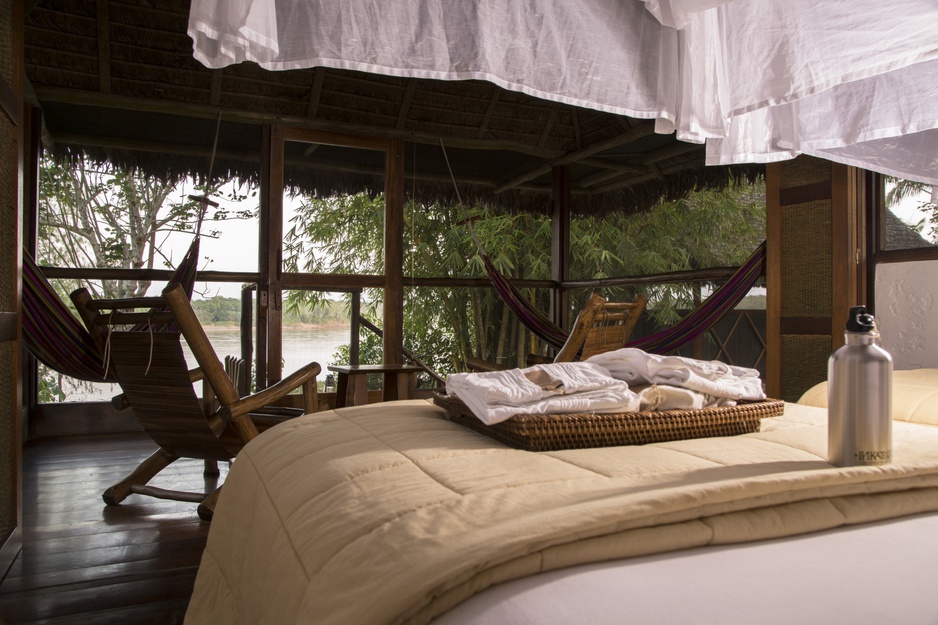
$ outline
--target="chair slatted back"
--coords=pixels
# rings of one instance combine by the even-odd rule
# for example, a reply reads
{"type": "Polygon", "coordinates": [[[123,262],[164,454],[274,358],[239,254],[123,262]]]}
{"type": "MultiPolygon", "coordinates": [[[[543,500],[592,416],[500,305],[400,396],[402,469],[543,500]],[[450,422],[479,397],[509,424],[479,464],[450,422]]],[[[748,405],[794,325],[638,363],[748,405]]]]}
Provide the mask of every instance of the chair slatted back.
{"type": "Polygon", "coordinates": [[[598,293],[594,292],[579,314],[566,342],[555,358],[553,362],[570,362],[576,360],[584,360],[593,355],[624,347],[647,303],[647,296],[638,293],[631,302],[610,302],[598,293]]]}
{"type": "Polygon", "coordinates": [[[224,424],[210,422],[203,402],[196,392],[188,370],[178,331],[113,331],[108,338],[111,361],[117,372],[122,389],[142,426],[160,447],[181,457],[221,460],[229,460],[238,450],[226,447],[220,440],[214,428],[222,429],[224,424]]]}

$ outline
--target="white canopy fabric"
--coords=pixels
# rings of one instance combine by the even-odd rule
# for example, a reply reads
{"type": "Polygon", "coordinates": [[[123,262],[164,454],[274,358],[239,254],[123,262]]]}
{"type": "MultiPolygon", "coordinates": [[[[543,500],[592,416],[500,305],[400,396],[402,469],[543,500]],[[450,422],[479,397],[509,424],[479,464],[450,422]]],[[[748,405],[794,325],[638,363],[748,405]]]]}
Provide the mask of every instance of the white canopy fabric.
{"type": "Polygon", "coordinates": [[[322,66],[398,76],[452,80],[479,79],[544,99],[656,121],[656,131],[707,145],[708,165],[777,161],[803,153],[931,184],[938,184],[938,2],[929,0],[603,0],[193,0],[188,24],[196,59],[213,69],[248,60],[272,70],[322,66]]]}

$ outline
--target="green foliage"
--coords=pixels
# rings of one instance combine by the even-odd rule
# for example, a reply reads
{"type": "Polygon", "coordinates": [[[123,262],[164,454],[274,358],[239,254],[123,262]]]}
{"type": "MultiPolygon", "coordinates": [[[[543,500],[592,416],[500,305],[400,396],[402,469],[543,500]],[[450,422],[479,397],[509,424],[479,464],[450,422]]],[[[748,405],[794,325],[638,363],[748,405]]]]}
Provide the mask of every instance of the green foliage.
{"type": "Polygon", "coordinates": [[[886,205],[892,207],[909,198],[914,198],[918,196],[928,196],[930,200],[918,202],[918,208],[926,216],[916,224],[910,226],[913,230],[926,237],[933,243],[938,244],[938,190],[932,185],[915,181],[889,177],[888,181],[894,185],[886,194],[886,205]]]}
{"type": "MultiPolygon", "coordinates": [[[[764,187],[760,184],[734,187],[722,192],[702,191],[685,200],[661,204],[655,210],[636,215],[615,214],[573,220],[571,227],[571,279],[589,279],[650,274],[740,264],[765,237],[764,187]]],[[[499,213],[480,205],[467,209],[439,204],[419,205],[412,203],[405,210],[404,274],[417,277],[479,278],[487,274],[473,234],[500,273],[513,280],[550,278],[551,223],[547,216],[499,213]]],[[[405,295],[405,346],[441,374],[460,369],[469,354],[510,364],[523,364],[523,354],[543,349],[515,320],[493,289],[459,288],[411,288],[405,295]]],[[[321,273],[381,274],[383,246],[383,197],[360,194],[346,197],[306,198],[285,237],[285,270],[321,273]]],[[[649,312],[663,324],[674,322],[679,310],[691,307],[700,296],[699,285],[665,285],[646,289],[653,301],[649,312]]],[[[287,307],[323,305],[324,293],[294,292],[286,298],[287,307]]],[[[546,312],[550,306],[548,291],[526,288],[525,293],[535,307],[546,312]]],[[[375,319],[380,308],[381,291],[365,291],[366,314],[375,319]]],[[[605,289],[607,297],[630,300],[634,293],[627,289],[605,289]]],[[[579,309],[588,293],[572,293],[571,314],[579,309]]],[[[380,350],[371,353],[361,362],[380,362],[380,350]]]]}

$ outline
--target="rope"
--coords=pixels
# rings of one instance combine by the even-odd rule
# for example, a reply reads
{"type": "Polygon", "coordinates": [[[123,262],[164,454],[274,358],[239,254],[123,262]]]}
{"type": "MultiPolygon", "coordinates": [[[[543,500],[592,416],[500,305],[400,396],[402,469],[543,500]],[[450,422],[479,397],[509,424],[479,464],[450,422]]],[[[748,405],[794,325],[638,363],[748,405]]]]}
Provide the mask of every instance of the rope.
{"type": "MultiPolygon", "coordinates": [[[[210,161],[208,173],[206,180],[206,187],[211,184],[214,165],[216,157],[218,140],[220,132],[220,126],[222,115],[221,109],[219,110],[210,161]]],[[[200,207],[199,216],[196,229],[196,236],[200,235],[204,217],[207,211],[207,207],[211,202],[208,198],[208,190],[199,198],[193,198],[200,202],[200,207]]]]}
{"type": "Polygon", "coordinates": [[[113,325],[111,322],[111,318],[113,314],[113,310],[108,314],[107,333],[105,342],[103,358],[104,374],[103,378],[106,380],[108,374],[110,361],[111,341],[111,336],[113,325]]]}

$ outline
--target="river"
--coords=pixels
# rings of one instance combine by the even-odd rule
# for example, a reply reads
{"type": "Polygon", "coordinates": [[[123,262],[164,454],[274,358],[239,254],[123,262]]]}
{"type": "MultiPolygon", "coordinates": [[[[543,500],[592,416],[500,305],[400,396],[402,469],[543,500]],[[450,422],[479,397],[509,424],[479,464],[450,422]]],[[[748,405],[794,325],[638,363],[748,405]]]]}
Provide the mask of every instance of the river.
{"type": "MultiPolygon", "coordinates": [[[[293,327],[284,327],[283,341],[284,376],[295,371],[305,364],[314,361],[319,363],[323,371],[319,379],[325,379],[327,364],[333,364],[333,357],[339,346],[349,344],[349,328],[340,326],[317,327],[307,326],[293,327]]],[[[240,355],[240,340],[238,328],[233,326],[221,326],[205,325],[204,329],[216,352],[222,361],[226,355],[240,355]]],[[[106,400],[120,393],[119,386],[110,384],[93,384],[90,391],[84,388],[72,389],[66,382],[67,401],[106,400]]],[[[184,350],[190,368],[195,368],[197,363],[183,340],[184,350]]]]}

